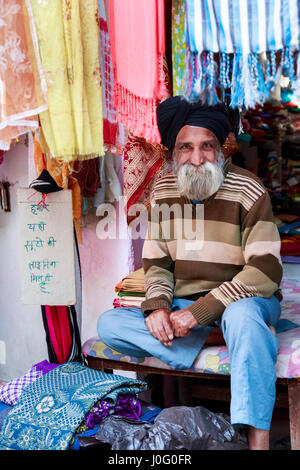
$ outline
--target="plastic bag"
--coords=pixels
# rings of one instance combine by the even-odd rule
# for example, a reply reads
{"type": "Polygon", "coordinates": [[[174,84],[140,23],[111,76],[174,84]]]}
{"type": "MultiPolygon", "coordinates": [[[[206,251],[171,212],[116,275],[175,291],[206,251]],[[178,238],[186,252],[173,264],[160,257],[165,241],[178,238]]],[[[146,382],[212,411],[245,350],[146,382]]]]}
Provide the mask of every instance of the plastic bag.
{"type": "Polygon", "coordinates": [[[99,440],[110,444],[112,450],[245,450],[248,448],[246,436],[232,425],[227,415],[214,413],[201,406],[193,407],[178,406],[164,409],[156,418],[154,423],[148,423],[141,421],[128,419],[112,415],[105,419],[94,437],[99,440]]]}

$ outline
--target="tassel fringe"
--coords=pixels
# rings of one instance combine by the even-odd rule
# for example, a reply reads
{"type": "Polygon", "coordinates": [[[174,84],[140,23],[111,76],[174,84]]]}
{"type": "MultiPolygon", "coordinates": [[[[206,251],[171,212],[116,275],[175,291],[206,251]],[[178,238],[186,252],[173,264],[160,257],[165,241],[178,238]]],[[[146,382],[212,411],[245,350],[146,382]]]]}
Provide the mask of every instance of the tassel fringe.
{"type": "Polygon", "coordinates": [[[164,59],[163,55],[158,55],[158,74],[157,87],[154,98],[144,98],[136,95],[118,83],[114,83],[114,106],[117,110],[117,121],[123,124],[137,137],[143,137],[147,142],[156,143],[160,143],[161,139],[157,124],[156,109],[159,102],[169,94],[166,84],[164,68],[164,59]]]}
{"type": "Polygon", "coordinates": [[[231,94],[230,105],[233,109],[252,108],[257,105],[262,105],[268,100],[278,84],[282,75],[290,79],[290,89],[300,95],[300,51],[295,51],[286,46],[281,52],[281,62],[276,61],[276,53],[272,51],[266,53],[266,63],[263,62],[258,54],[252,53],[245,55],[238,53],[234,54],[220,53],[217,61],[213,53],[204,51],[200,54],[187,51],[186,56],[186,69],[183,94],[188,101],[199,100],[208,104],[215,104],[220,101],[224,101],[226,95],[231,94]]]}

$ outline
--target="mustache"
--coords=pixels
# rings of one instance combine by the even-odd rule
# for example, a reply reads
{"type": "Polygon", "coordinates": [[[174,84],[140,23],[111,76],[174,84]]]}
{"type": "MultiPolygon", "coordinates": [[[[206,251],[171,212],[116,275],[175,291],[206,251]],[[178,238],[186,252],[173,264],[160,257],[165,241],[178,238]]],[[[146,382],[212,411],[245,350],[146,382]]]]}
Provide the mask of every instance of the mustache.
{"type": "Polygon", "coordinates": [[[224,181],[224,173],[223,168],[225,159],[222,152],[219,152],[215,161],[216,162],[206,162],[201,165],[197,166],[189,163],[179,166],[175,158],[173,168],[175,173],[177,173],[177,184],[180,193],[191,199],[207,198],[216,192],[224,181]]]}

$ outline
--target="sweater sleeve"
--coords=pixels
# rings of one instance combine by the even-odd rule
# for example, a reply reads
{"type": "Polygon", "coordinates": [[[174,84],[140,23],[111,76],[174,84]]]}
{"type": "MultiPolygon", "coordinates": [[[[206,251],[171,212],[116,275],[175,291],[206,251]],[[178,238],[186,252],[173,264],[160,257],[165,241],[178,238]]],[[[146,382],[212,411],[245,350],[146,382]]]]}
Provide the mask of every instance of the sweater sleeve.
{"type": "MultiPolygon", "coordinates": [[[[171,309],[173,299],[174,285],[174,263],[169,252],[167,243],[163,236],[161,225],[157,218],[150,218],[150,210],[148,213],[148,228],[143,247],[142,260],[144,274],[146,293],[145,299],[142,303],[141,308],[144,315],[146,316],[156,309],[171,309]]],[[[152,207],[152,216],[155,208],[152,207]]]]}
{"type": "Polygon", "coordinates": [[[279,288],[283,272],[280,254],[281,241],[278,229],[274,221],[270,197],[266,190],[254,203],[248,212],[242,209],[241,218],[241,246],[245,262],[243,269],[229,281],[224,282],[217,287],[213,289],[205,296],[198,299],[188,308],[197,320],[202,326],[206,326],[219,318],[227,306],[233,302],[243,298],[255,296],[263,297],[267,298],[274,294],[282,301],[282,296],[279,288]]]}

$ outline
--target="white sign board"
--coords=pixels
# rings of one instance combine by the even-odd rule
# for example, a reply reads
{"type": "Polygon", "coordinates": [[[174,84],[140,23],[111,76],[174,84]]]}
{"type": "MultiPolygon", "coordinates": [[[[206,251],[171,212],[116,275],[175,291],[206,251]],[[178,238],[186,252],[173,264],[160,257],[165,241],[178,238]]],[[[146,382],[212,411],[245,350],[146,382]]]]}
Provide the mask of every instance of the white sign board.
{"type": "Polygon", "coordinates": [[[48,194],[43,202],[42,194],[31,188],[18,188],[18,197],[21,265],[22,295],[22,303],[36,305],[75,305],[76,298],[73,219],[72,202],[72,190],[65,190],[48,194]]]}

